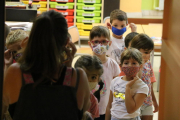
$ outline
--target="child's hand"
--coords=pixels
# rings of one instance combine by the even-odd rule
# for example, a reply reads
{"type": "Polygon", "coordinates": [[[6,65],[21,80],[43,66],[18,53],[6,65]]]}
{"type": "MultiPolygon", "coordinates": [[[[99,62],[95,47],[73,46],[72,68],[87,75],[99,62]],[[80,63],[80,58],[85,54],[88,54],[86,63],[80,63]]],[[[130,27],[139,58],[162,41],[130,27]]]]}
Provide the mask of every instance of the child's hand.
{"type": "Polygon", "coordinates": [[[67,67],[73,67],[71,65],[74,58],[74,56],[77,50],[74,44],[70,41],[69,41],[67,45],[67,47],[65,47],[65,51],[67,55],[67,59],[68,59],[65,63],[67,67]]]}
{"type": "Polygon", "coordinates": [[[131,88],[134,83],[140,78],[136,76],[135,78],[134,76],[134,79],[128,82],[126,86],[126,88],[131,88]]]}
{"type": "Polygon", "coordinates": [[[158,104],[152,104],[154,105],[154,109],[153,113],[154,113],[158,112],[159,108],[158,104]]]}
{"type": "Polygon", "coordinates": [[[137,27],[134,23],[130,23],[129,26],[131,28],[131,32],[137,32],[137,27]]]}
{"type": "Polygon", "coordinates": [[[9,49],[4,52],[4,57],[5,65],[9,66],[10,65],[13,63],[13,57],[12,53],[9,49]]]}

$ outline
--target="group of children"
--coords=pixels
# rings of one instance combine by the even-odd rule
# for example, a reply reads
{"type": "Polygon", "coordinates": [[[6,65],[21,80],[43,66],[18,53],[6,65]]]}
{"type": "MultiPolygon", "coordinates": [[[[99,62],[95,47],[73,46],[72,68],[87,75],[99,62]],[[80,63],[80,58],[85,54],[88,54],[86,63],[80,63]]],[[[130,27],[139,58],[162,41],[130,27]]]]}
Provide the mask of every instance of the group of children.
{"type": "MultiPolygon", "coordinates": [[[[130,33],[124,38],[123,35],[127,28],[128,22],[126,13],[118,9],[111,12],[110,17],[110,23],[107,23],[107,27],[101,26],[97,26],[93,27],[90,33],[89,39],[88,43],[91,48],[93,52],[93,56],[86,55],[82,56],[76,61],[75,66],[76,68],[79,67],[83,69],[86,73],[89,82],[91,106],[88,111],[93,119],[98,120],[153,120],[153,112],[158,112],[158,106],[153,90],[152,83],[155,82],[155,78],[151,64],[149,60],[151,51],[154,49],[154,43],[150,37],[145,34],[138,34],[136,31],[136,25],[132,23],[129,24],[132,32],[130,33]],[[110,35],[109,29],[112,30],[112,35],[110,35]],[[154,105],[154,111],[152,110],[154,105]]],[[[15,61],[18,56],[17,51],[21,50],[25,45],[28,39],[28,34],[24,31],[21,30],[11,31],[7,37],[6,42],[6,46],[8,50],[6,51],[5,64],[5,68],[13,63],[13,58],[15,61]]]]}
{"type": "Polygon", "coordinates": [[[92,107],[94,110],[89,111],[95,120],[152,120],[153,118],[153,112],[158,112],[158,106],[153,90],[152,83],[156,81],[152,67],[150,61],[149,62],[151,52],[154,48],[154,43],[150,37],[142,33],[140,34],[136,32],[137,29],[135,24],[131,23],[129,25],[132,32],[130,33],[124,38],[123,35],[127,28],[128,24],[126,13],[118,9],[111,12],[110,17],[110,23],[107,23],[107,27],[101,26],[97,26],[93,27],[90,33],[89,39],[88,43],[91,48],[93,52],[93,56],[81,56],[75,64],[75,67],[80,67],[84,69],[87,74],[89,82],[90,91],[91,93],[97,90],[100,90],[100,98],[99,103],[92,98],[93,94],[91,97],[93,100],[91,102],[94,107],[92,107]],[[97,88],[99,87],[98,82],[100,81],[104,83],[104,84],[101,90],[97,88]],[[101,71],[97,64],[93,63],[93,59],[102,66],[101,71]],[[112,35],[110,35],[109,29],[112,30],[112,35]],[[154,111],[152,110],[154,105],[154,111]],[[97,62],[100,60],[102,62],[97,62]]]}

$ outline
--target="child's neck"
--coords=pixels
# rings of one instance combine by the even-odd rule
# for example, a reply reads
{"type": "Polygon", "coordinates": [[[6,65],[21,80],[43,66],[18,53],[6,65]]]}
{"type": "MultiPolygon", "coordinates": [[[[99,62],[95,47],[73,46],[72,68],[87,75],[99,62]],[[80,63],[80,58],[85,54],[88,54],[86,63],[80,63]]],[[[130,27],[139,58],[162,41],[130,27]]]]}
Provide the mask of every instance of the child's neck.
{"type": "Polygon", "coordinates": [[[102,63],[106,63],[107,61],[107,59],[106,54],[100,55],[98,55],[94,53],[92,54],[96,56],[101,60],[102,63]]]}
{"type": "Polygon", "coordinates": [[[124,75],[122,79],[126,81],[130,81],[134,79],[131,77],[129,77],[125,75],[125,77],[124,75]]]}
{"type": "Polygon", "coordinates": [[[123,39],[123,35],[119,36],[118,36],[113,33],[112,36],[117,39],[123,39]]]}

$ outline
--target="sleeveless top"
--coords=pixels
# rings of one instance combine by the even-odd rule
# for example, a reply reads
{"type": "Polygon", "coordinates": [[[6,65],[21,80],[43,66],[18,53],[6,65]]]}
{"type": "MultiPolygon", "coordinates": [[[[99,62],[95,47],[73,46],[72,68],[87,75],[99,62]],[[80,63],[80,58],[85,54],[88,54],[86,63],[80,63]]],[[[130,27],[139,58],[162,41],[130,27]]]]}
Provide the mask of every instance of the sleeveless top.
{"type": "MultiPolygon", "coordinates": [[[[72,105],[73,109],[75,107],[77,107],[77,104],[76,93],[78,87],[79,79],[79,74],[77,69],[76,72],[77,70],[77,75],[76,88],[71,87],[72,78],[73,70],[74,69],[70,68],[65,67],[65,68],[62,72],[61,76],[57,82],[58,83],[55,83],[55,84],[55,88],[57,84],[58,90],[60,86],[61,87],[65,86],[63,87],[66,87],[61,90],[67,89],[67,92],[69,88],[72,88],[72,92],[73,91],[75,90],[74,94],[71,95],[75,97],[72,97],[70,98],[72,102],[73,99],[74,103],[74,104],[73,104],[72,105]],[[76,105],[75,104],[74,106],[75,103],[76,105]]],[[[10,105],[9,106],[9,110],[10,114],[13,118],[13,120],[19,119],[19,120],[21,119],[17,117],[19,113],[20,114],[25,114],[27,113],[22,113],[23,109],[22,111],[23,108],[22,108],[20,112],[19,108],[20,110],[21,106],[23,106],[22,103],[26,103],[24,101],[22,102],[21,100],[21,105],[16,105],[18,104],[17,102],[10,105]],[[17,106],[20,106],[18,109],[17,106]]],[[[33,84],[35,82],[34,79],[39,78],[35,75],[27,74],[22,73],[22,85],[23,85],[21,89],[21,92],[22,92],[23,87],[24,85],[33,84]]],[[[83,110],[80,110],[77,108],[78,114],[78,118],[79,120],[81,119],[83,114],[83,110]]],[[[60,109],[59,114],[59,115],[63,114],[64,111],[65,113],[66,106],[69,106],[65,104],[60,106],[62,108],[63,106],[64,110],[62,112],[60,109]]],[[[67,95],[62,95],[64,93],[59,93],[58,96],[61,94],[61,99],[62,98],[64,98],[66,100],[63,96],[69,96],[67,95]]],[[[23,97],[22,96],[21,93],[20,94],[19,98],[23,97]]],[[[65,120],[65,116],[64,116],[60,118],[63,120],[63,117],[64,117],[65,120]]],[[[52,114],[52,117],[57,115],[53,115],[54,111],[52,114]]],[[[67,104],[69,100],[70,101],[68,98],[67,102],[67,104]]],[[[54,106],[58,106],[59,104],[58,105],[54,105],[54,106]]],[[[50,85],[50,86],[54,86],[54,85],[50,85]]],[[[54,110],[52,107],[52,111],[54,110]]],[[[71,114],[70,112],[69,115],[71,114]]],[[[55,119],[57,118],[56,116],[55,119]]],[[[46,106],[45,104],[44,106],[46,106]]],[[[51,109],[50,107],[49,109],[51,109]]],[[[46,110],[45,112],[47,112],[46,110]]],[[[19,103],[19,100],[18,101],[19,103]]]]}

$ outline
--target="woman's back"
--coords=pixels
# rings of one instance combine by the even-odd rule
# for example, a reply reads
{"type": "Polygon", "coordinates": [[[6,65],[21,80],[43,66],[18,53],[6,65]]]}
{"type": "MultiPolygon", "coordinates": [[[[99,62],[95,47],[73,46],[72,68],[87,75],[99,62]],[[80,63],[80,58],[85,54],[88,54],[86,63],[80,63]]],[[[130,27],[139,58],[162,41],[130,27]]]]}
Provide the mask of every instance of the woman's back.
{"type": "MultiPolygon", "coordinates": [[[[35,21],[33,25],[27,46],[24,52],[22,57],[20,58],[19,63],[14,64],[10,66],[5,76],[4,92],[3,101],[5,106],[3,110],[7,111],[7,107],[11,104],[16,103],[18,100],[21,88],[23,86],[22,81],[22,70],[24,74],[25,73],[32,73],[39,74],[40,76],[36,83],[38,83],[36,87],[42,83],[45,82],[43,78],[44,77],[49,79],[49,82],[53,82],[55,78],[56,79],[57,79],[61,76],[62,72],[60,68],[63,66],[63,54],[62,56],[63,51],[66,51],[70,58],[73,59],[74,53],[75,55],[76,50],[74,45],[68,41],[67,36],[67,24],[65,19],[61,14],[54,11],[49,11],[39,16],[35,21]],[[66,47],[64,47],[68,44],[72,49],[72,52],[68,52],[66,47]]],[[[90,103],[89,100],[89,96],[90,98],[89,92],[86,74],[85,74],[83,70],[79,69],[79,83],[76,94],[77,106],[80,111],[86,111],[88,108],[90,103]]],[[[72,81],[70,86],[74,88],[75,88],[77,81],[76,82],[77,75],[76,70],[73,70],[72,75],[72,81]]],[[[59,97],[57,93],[57,96],[52,96],[51,100],[61,98],[66,95],[64,94],[60,96],[59,97]],[[57,98],[52,98],[55,97],[57,98]]],[[[72,61],[71,59],[70,62],[72,61]]]]}

